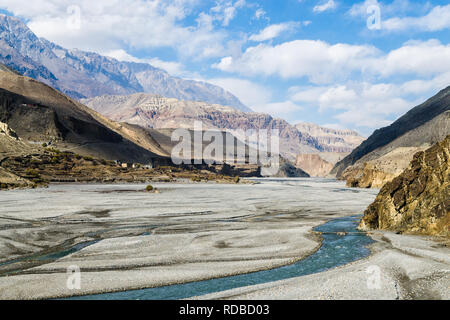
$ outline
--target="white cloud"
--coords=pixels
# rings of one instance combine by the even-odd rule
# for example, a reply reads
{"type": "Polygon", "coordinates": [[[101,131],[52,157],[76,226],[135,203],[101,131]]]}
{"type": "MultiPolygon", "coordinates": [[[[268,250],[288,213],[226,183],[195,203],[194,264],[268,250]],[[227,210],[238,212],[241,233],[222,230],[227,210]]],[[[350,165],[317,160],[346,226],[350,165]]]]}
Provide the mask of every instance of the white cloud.
{"type": "Polygon", "coordinates": [[[267,14],[262,8],[258,8],[255,12],[255,17],[258,21],[260,19],[264,19],[268,20],[267,15],[267,14]]]}
{"type": "Polygon", "coordinates": [[[236,78],[218,78],[214,79],[209,79],[206,81],[222,87],[236,96],[246,105],[256,112],[268,113],[274,117],[286,117],[286,115],[302,110],[302,107],[296,103],[290,100],[284,101],[273,101],[273,94],[271,89],[265,86],[260,85],[248,80],[236,78]]]}
{"type": "Polygon", "coordinates": [[[390,52],[388,54],[367,62],[367,68],[372,74],[376,74],[385,77],[396,75],[409,75],[430,76],[440,74],[450,70],[450,44],[446,45],[442,44],[437,40],[429,40],[424,42],[418,41],[411,41],[406,43],[401,47],[390,52]]]}
{"type": "Polygon", "coordinates": [[[397,86],[383,83],[379,84],[362,83],[354,86],[346,85],[342,85],[330,88],[319,97],[319,110],[323,112],[330,109],[350,111],[361,114],[366,114],[370,120],[370,115],[386,115],[403,113],[412,106],[405,99],[401,98],[397,90],[397,86]]]}
{"type": "Polygon", "coordinates": [[[349,14],[354,17],[358,17],[367,18],[367,8],[374,5],[379,7],[382,15],[381,25],[381,29],[387,32],[417,31],[426,32],[441,31],[450,28],[450,4],[443,6],[433,6],[428,2],[412,2],[408,0],[396,0],[389,4],[382,3],[376,0],[366,0],[361,3],[354,4],[349,11],[349,14]],[[419,16],[416,15],[417,12],[428,12],[427,14],[419,16]]]}
{"type": "Polygon", "coordinates": [[[295,29],[295,28],[299,26],[299,22],[285,22],[287,23],[275,24],[271,25],[262,30],[260,33],[249,36],[249,40],[253,41],[260,42],[273,39],[279,36],[281,33],[291,31],[295,29]]]}
{"type": "Polygon", "coordinates": [[[386,78],[392,76],[409,75],[429,77],[438,75],[450,71],[450,45],[441,44],[438,40],[431,40],[423,42],[418,41],[405,43],[402,47],[393,50],[387,53],[383,53],[374,47],[365,45],[358,45],[338,44],[332,45],[322,41],[304,40],[297,40],[274,46],[263,44],[248,48],[241,57],[225,57],[213,67],[223,71],[251,75],[278,76],[288,79],[296,79],[307,77],[310,82],[316,84],[322,84],[345,80],[358,74],[362,77],[374,78],[379,77],[386,78]]]}
{"type": "Polygon", "coordinates": [[[362,69],[369,58],[376,58],[380,52],[374,47],[365,45],[355,45],[341,44],[331,45],[323,41],[307,40],[297,40],[274,46],[263,44],[253,47],[248,48],[242,56],[235,58],[230,56],[224,58],[218,63],[213,66],[222,71],[242,73],[248,75],[276,75],[286,78],[297,78],[306,77],[313,83],[325,83],[334,81],[337,78],[345,78],[354,70],[362,69]]]}
{"type": "Polygon", "coordinates": [[[294,87],[290,89],[291,99],[294,102],[299,102],[310,108],[316,107],[322,113],[333,113],[341,125],[345,127],[363,127],[374,129],[388,125],[393,121],[387,119],[396,118],[414,107],[450,84],[450,72],[427,81],[414,80],[398,84],[386,83],[378,83],[374,84],[367,82],[358,83],[350,82],[343,84],[327,86],[307,87],[294,87]]]}
{"type": "Polygon", "coordinates": [[[382,17],[390,17],[398,15],[402,15],[413,14],[417,12],[421,12],[428,11],[431,6],[429,2],[421,1],[399,0],[394,0],[389,3],[384,2],[380,2],[377,0],[366,0],[363,2],[353,4],[349,11],[349,14],[354,17],[361,17],[365,19],[368,16],[367,9],[370,6],[377,6],[381,9],[382,17]]]}
{"type": "Polygon", "coordinates": [[[437,76],[433,78],[424,80],[420,79],[410,80],[403,83],[399,88],[401,94],[406,95],[420,95],[425,97],[430,96],[438,91],[442,90],[450,85],[450,71],[448,70],[446,72],[437,76]]]}
{"type": "Polygon", "coordinates": [[[326,11],[335,9],[337,7],[337,3],[333,0],[328,0],[328,1],[323,3],[319,5],[316,5],[313,9],[313,11],[317,13],[321,13],[326,11]]]}
{"type": "MultiPolygon", "coordinates": [[[[36,0],[32,1],[0,0],[0,7],[26,19],[32,30],[41,36],[66,47],[100,52],[124,61],[148,62],[175,75],[193,78],[202,78],[188,73],[182,63],[156,58],[138,59],[127,52],[137,52],[141,49],[170,48],[184,61],[206,58],[215,58],[219,60],[214,67],[225,72],[240,74],[246,77],[272,76],[287,79],[307,79],[310,85],[306,87],[291,88],[287,98],[275,99],[275,89],[233,76],[225,76],[209,81],[223,87],[237,96],[247,105],[256,111],[267,112],[275,116],[300,115],[296,111],[312,107],[324,113],[335,114],[339,126],[365,126],[372,128],[388,124],[393,117],[397,116],[450,84],[450,45],[434,40],[409,42],[385,53],[370,45],[356,45],[341,43],[329,43],[317,40],[297,40],[275,45],[268,43],[254,44],[243,52],[242,48],[246,35],[236,38],[222,27],[232,24],[240,9],[246,7],[256,10],[254,19],[267,19],[266,12],[257,5],[247,3],[243,0],[214,0],[213,8],[198,12],[200,0],[96,0],[78,0],[77,4],[81,10],[81,29],[69,28],[67,22],[69,15],[67,8],[75,2],[68,0],[36,0]],[[194,19],[194,24],[186,24],[194,19]]],[[[448,30],[450,5],[432,6],[428,3],[403,0],[383,1],[367,0],[353,6],[349,14],[366,20],[368,4],[379,4],[382,10],[382,28],[388,32],[412,30],[427,31],[448,30]],[[424,16],[416,16],[420,9],[424,16]]],[[[288,22],[272,25],[251,36],[250,40],[260,42],[273,39],[296,27],[288,22]]],[[[324,0],[319,2],[314,11],[318,13],[336,8],[337,2],[324,0]]],[[[296,25],[308,25],[309,20],[296,25]]]]}
{"type": "Polygon", "coordinates": [[[291,95],[291,100],[293,101],[312,104],[316,104],[318,101],[321,95],[325,93],[328,89],[328,87],[321,87],[319,86],[315,87],[309,86],[307,87],[293,87],[289,89],[289,91],[291,95]]]}
{"type": "Polygon", "coordinates": [[[342,113],[334,117],[341,122],[345,127],[352,126],[363,127],[368,128],[375,129],[388,126],[393,122],[378,115],[374,115],[369,112],[363,112],[360,110],[355,111],[351,110],[342,113]]]}
{"type": "Polygon", "coordinates": [[[444,30],[450,28],[450,4],[442,7],[438,6],[434,7],[427,15],[419,17],[407,17],[401,18],[395,17],[382,22],[382,29],[390,31],[398,31],[413,30],[428,31],[428,32],[444,30]]]}
{"type": "Polygon", "coordinates": [[[334,118],[339,121],[339,127],[363,127],[373,129],[388,125],[392,122],[388,117],[396,116],[402,114],[415,105],[416,101],[408,99],[402,95],[398,86],[383,83],[377,84],[366,83],[351,83],[329,86],[320,87],[292,88],[293,95],[291,99],[296,102],[307,102],[310,107],[317,107],[321,113],[331,113],[335,114],[334,118]]]}
{"type": "Polygon", "coordinates": [[[247,4],[245,0],[238,0],[234,2],[233,1],[223,0],[219,0],[216,5],[216,6],[211,9],[211,12],[214,13],[214,16],[216,20],[222,21],[222,26],[228,26],[230,23],[235,17],[238,9],[243,7],[247,4]]]}
{"type": "Polygon", "coordinates": [[[253,107],[269,103],[272,99],[272,93],[270,88],[256,84],[253,82],[248,80],[236,78],[215,78],[213,79],[208,79],[208,82],[212,83],[221,87],[237,96],[243,103],[253,109],[253,107]]]}
{"type": "MultiPolygon", "coordinates": [[[[110,51],[126,48],[141,49],[164,48],[172,48],[182,56],[200,58],[221,56],[228,50],[225,46],[227,35],[224,30],[216,30],[199,18],[196,25],[187,26],[183,24],[184,19],[193,12],[198,0],[151,1],[139,0],[98,0],[94,2],[89,0],[79,0],[76,5],[80,8],[81,29],[71,29],[67,22],[71,15],[66,10],[75,3],[69,0],[35,0],[27,2],[12,0],[1,0],[0,7],[26,19],[30,28],[39,36],[46,38],[68,48],[76,48],[92,51],[110,51]]],[[[233,5],[240,6],[243,1],[237,1],[233,5]]],[[[228,13],[227,19],[231,18],[228,13]]]]}

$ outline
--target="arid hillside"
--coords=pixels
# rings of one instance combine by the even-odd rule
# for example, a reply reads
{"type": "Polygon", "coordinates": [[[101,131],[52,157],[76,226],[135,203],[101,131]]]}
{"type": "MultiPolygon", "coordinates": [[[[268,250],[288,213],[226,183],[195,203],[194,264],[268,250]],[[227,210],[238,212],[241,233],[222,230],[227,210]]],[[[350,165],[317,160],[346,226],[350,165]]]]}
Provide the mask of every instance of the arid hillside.
{"type": "Polygon", "coordinates": [[[405,170],[416,153],[427,149],[446,138],[450,133],[450,86],[427,101],[411,110],[388,127],[377,130],[365,141],[348,156],[341,161],[333,168],[332,173],[340,179],[346,180],[349,186],[366,188],[370,187],[379,188],[405,170]]]}
{"type": "Polygon", "coordinates": [[[51,144],[59,148],[106,159],[145,163],[149,162],[153,159],[161,159],[167,156],[164,151],[153,145],[150,137],[140,135],[140,132],[135,132],[103,117],[90,109],[48,86],[35,80],[6,71],[0,71],[0,122],[6,123],[22,140],[38,144],[51,144]]]}

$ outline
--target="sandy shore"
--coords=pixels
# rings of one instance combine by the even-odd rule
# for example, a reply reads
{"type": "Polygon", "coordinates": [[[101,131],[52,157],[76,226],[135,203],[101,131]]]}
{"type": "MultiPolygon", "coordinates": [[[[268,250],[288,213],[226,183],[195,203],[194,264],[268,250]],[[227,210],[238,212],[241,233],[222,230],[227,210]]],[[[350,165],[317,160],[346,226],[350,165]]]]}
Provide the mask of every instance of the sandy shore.
{"type": "Polygon", "coordinates": [[[156,185],[161,191],[160,195],[141,192],[145,185],[59,185],[37,190],[15,190],[2,193],[0,204],[3,210],[0,214],[0,299],[36,299],[69,296],[144,288],[208,279],[267,269],[292,263],[314,252],[320,245],[320,238],[311,232],[312,228],[334,218],[360,214],[375,197],[377,191],[345,189],[342,182],[310,179],[301,179],[284,182],[265,181],[257,185],[194,185],[166,184],[156,185]],[[67,269],[70,265],[81,268],[81,288],[73,291],[67,287],[67,269]],[[98,242],[57,259],[41,259],[44,254],[53,254],[69,249],[75,244],[93,240],[98,242]],[[2,263],[31,256],[37,257],[3,265],[2,263]]]}
{"type": "Polygon", "coordinates": [[[377,242],[371,246],[372,255],[366,259],[322,273],[254,286],[236,289],[200,297],[195,299],[225,299],[274,300],[278,299],[299,300],[323,300],[333,299],[366,300],[386,299],[390,300],[401,299],[443,299],[448,300],[450,296],[450,249],[435,239],[426,237],[397,235],[392,233],[376,231],[371,236],[377,242]]]}

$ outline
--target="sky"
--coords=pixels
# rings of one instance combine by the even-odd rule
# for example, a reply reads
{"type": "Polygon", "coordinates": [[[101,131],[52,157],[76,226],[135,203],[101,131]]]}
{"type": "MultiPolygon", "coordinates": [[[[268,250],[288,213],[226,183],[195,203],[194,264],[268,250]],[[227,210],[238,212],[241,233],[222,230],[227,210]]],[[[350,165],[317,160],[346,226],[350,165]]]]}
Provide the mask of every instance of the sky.
{"type": "Polygon", "coordinates": [[[180,77],[211,82],[233,93],[245,104],[255,111],[268,113],[292,123],[311,122],[334,128],[350,128],[368,137],[375,129],[388,125],[409,110],[450,85],[450,1],[374,0],[280,0],[276,1],[228,0],[93,0],[0,0],[0,11],[20,18],[38,35],[65,47],[97,52],[125,61],[147,62],[180,77]]]}

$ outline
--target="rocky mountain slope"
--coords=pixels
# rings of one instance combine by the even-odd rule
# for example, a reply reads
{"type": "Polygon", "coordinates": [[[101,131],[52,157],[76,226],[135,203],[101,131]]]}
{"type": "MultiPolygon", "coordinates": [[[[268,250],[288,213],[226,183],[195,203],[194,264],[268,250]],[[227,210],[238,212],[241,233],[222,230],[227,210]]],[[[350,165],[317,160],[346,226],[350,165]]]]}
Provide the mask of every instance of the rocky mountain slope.
{"type": "Polygon", "coordinates": [[[295,126],[300,132],[307,133],[312,136],[316,138],[320,143],[326,145],[336,153],[350,153],[366,139],[360,135],[356,132],[351,130],[345,129],[343,130],[326,128],[310,123],[300,123],[295,126]]]}
{"type": "Polygon", "coordinates": [[[145,92],[163,95],[168,97],[228,105],[243,111],[251,111],[246,107],[235,96],[219,87],[206,83],[173,77],[163,70],[154,67],[148,64],[124,62],[97,54],[78,50],[68,50],[46,40],[38,37],[19,19],[0,14],[0,62],[22,74],[47,84],[72,97],[77,99],[108,94],[119,94],[123,95],[139,92],[145,92]]]}
{"type": "MultiPolygon", "coordinates": [[[[232,108],[206,103],[165,98],[158,95],[142,94],[134,94],[127,96],[104,96],[81,100],[83,103],[106,117],[116,121],[138,125],[144,128],[160,129],[177,128],[187,128],[192,129],[194,121],[202,121],[204,129],[233,130],[249,130],[266,129],[270,131],[277,128],[280,132],[280,148],[281,154],[294,163],[297,155],[303,153],[334,152],[343,150],[342,146],[320,142],[318,138],[299,130],[282,119],[276,119],[267,114],[250,112],[246,113],[237,111],[232,108]]],[[[239,139],[238,133],[234,132],[239,139]]]]}
{"type": "Polygon", "coordinates": [[[309,174],[302,169],[295,166],[288,161],[284,160],[286,159],[281,158],[280,165],[280,169],[276,175],[274,175],[274,177],[285,178],[307,178],[311,177],[310,174],[309,174]]]}
{"type": "Polygon", "coordinates": [[[312,176],[317,177],[327,177],[336,163],[347,156],[366,139],[354,131],[346,129],[342,130],[326,128],[310,123],[300,123],[295,126],[300,132],[306,133],[314,137],[322,144],[328,146],[329,152],[324,152],[309,154],[301,154],[297,156],[296,162],[296,166],[303,169],[312,176]]]}
{"type": "Polygon", "coordinates": [[[350,154],[350,152],[319,152],[321,153],[303,154],[297,155],[296,162],[296,167],[300,168],[306,172],[313,177],[331,177],[330,173],[336,164],[350,154]]]}
{"type": "Polygon", "coordinates": [[[141,146],[136,136],[122,129],[121,125],[113,122],[41,82],[6,71],[0,71],[0,122],[6,124],[24,141],[37,144],[48,143],[66,149],[71,149],[82,154],[87,154],[105,159],[145,163],[155,159],[164,159],[166,155],[162,149],[159,154],[152,152],[141,146]]]}
{"type": "MultiPolygon", "coordinates": [[[[31,157],[33,161],[42,161],[43,153],[48,151],[44,145],[50,146],[52,150],[62,150],[63,155],[70,153],[72,158],[83,157],[101,159],[97,161],[114,160],[143,164],[152,164],[165,166],[172,165],[171,156],[171,150],[175,142],[171,141],[171,136],[168,132],[146,129],[135,125],[124,123],[118,123],[108,119],[91,109],[48,86],[31,78],[21,76],[0,65],[0,123],[0,162],[13,158],[31,157]]],[[[220,172],[220,164],[211,166],[187,167],[181,168],[190,171],[200,169],[221,175],[236,176],[260,176],[261,170],[257,164],[253,165],[242,163],[237,165],[227,166],[226,172],[220,172]]],[[[24,184],[18,180],[14,183],[10,182],[15,172],[5,173],[3,166],[1,175],[3,183],[19,186],[24,184]]],[[[70,161],[47,174],[62,175],[66,167],[74,164],[70,161]]],[[[89,170],[84,162],[77,161],[81,165],[80,174],[76,179],[80,180],[83,175],[83,170],[89,170]]],[[[110,165],[106,165],[101,180],[108,175],[110,165]]],[[[238,141],[236,137],[232,137],[233,142],[238,141]]],[[[249,147],[244,145],[248,155],[249,147]]],[[[60,157],[57,152],[54,158],[60,157]]],[[[74,177],[66,172],[66,176],[74,177]]],[[[25,170],[27,166],[20,166],[25,170]]],[[[134,175],[130,174],[127,179],[134,175]]]]}
{"type": "Polygon", "coordinates": [[[325,160],[318,154],[302,154],[297,156],[296,163],[296,167],[300,168],[306,172],[311,176],[316,177],[324,177],[328,175],[335,165],[325,160]]]}
{"type": "Polygon", "coordinates": [[[445,236],[450,237],[450,134],[446,139],[427,150],[416,154],[408,169],[383,187],[376,200],[366,211],[360,226],[362,230],[377,229],[383,229],[392,230],[404,233],[413,233],[445,236]]]}
{"type": "Polygon", "coordinates": [[[332,173],[341,179],[347,180],[347,185],[355,187],[380,187],[406,169],[414,154],[425,149],[442,140],[450,133],[450,86],[424,103],[411,110],[388,127],[377,130],[365,141],[348,156],[341,161],[333,168],[332,173]]]}

